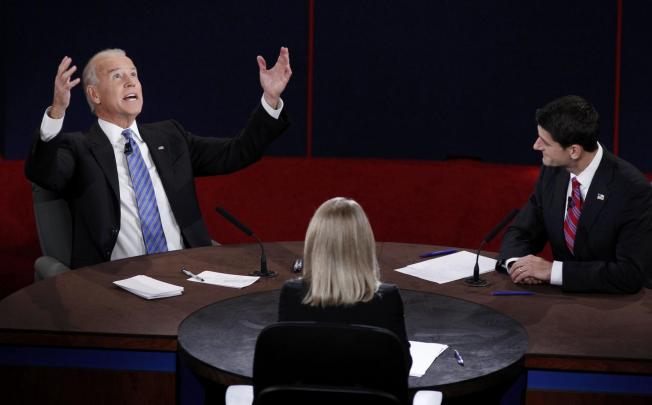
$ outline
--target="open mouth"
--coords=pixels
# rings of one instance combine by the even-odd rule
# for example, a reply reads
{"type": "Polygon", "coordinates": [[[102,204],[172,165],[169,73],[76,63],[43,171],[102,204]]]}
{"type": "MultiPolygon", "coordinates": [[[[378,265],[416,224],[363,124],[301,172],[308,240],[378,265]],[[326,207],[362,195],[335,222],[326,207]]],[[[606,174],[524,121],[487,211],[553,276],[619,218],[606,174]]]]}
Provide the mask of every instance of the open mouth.
{"type": "Polygon", "coordinates": [[[130,101],[134,101],[138,99],[137,95],[134,93],[129,93],[131,94],[127,94],[123,99],[123,100],[130,101]]]}

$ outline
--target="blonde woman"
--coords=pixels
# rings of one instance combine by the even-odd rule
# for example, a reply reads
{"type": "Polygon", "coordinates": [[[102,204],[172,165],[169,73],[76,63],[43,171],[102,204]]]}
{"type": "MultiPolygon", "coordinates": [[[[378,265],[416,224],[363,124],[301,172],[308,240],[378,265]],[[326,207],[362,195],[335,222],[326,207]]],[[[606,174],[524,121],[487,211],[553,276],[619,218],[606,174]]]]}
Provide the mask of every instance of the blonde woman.
{"type": "Polygon", "coordinates": [[[406,347],[410,365],[409,344],[406,334],[402,301],[398,288],[394,285],[381,283],[375,249],[375,241],[370,224],[361,206],[352,199],[337,197],[324,202],[317,210],[311,220],[307,230],[304,250],[304,263],[303,278],[287,281],[282,289],[279,306],[279,321],[313,321],[371,325],[387,329],[395,333],[406,347]]]}

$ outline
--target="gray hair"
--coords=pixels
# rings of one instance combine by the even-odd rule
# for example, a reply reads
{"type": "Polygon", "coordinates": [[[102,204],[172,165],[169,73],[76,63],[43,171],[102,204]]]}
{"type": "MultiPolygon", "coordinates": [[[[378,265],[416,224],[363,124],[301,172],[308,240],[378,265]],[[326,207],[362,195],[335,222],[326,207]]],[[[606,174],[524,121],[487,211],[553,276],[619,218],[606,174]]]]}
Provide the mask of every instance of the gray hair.
{"type": "Polygon", "coordinates": [[[112,48],[103,50],[97,53],[89,60],[84,69],[82,75],[82,80],[84,92],[91,111],[93,113],[95,113],[95,107],[86,89],[90,85],[94,86],[98,84],[99,80],[97,76],[96,67],[96,61],[104,56],[113,55],[126,56],[126,52],[124,50],[116,48],[112,48]]]}
{"type": "Polygon", "coordinates": [[[311,220],[307,230],[304,251],[304,277],[309,287],[302,303],[321,307],[351,304],[370,301],[374,296],[380,284],[379,277],[379,268],[376,255],[374,235],[367,217],[359,204],[351,199],[336,197],[325,202],[317,210],[311,220]]]}

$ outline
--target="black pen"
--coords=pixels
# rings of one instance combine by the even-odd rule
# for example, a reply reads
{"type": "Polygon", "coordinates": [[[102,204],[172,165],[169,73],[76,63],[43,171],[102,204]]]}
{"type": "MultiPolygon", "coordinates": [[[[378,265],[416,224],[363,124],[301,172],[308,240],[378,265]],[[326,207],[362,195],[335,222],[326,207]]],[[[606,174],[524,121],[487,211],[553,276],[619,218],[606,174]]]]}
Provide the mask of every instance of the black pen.
{"type": "Polygon", "coordinates": [[[457,362],[460,366],[464,366],[464,361],[462,357],[458,351],[457,350],[453,350],[454,356],[457,362]]]}
{"type": "Polygon", "coordinates": [[[184,268],[182,268],[181,271],[186,275],[191,278],[193,278],[203,282],[205,281],[203,278],[197,275],[196,275],[189,271],[184,268]]]}

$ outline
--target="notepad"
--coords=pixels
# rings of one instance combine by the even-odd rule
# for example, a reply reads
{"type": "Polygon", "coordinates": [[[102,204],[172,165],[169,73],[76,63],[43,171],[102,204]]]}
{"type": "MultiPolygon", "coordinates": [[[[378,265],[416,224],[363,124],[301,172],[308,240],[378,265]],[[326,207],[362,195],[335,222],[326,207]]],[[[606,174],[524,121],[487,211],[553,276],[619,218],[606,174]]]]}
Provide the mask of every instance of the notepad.
{"type": "Polygon", "coordinates": [[[233,288],[243,288],[249,286],[260,278],[256,276],[250,276],[236,275],[210,271],[204,271],[196,275],[203,279],[203,281],[193,278],[189,278],[188,281],[210,284],[233,288]]]}
{"type": "Polygon", "coordinates": [[[114,284],[132,293],[148,300],[181,295],[185,291],[183,287],[163,282],[144,275],[139,275],[130,278],[116,281],[114,281],[114,284]]]}
{"type": "Polygon", "coordinates": [[[434,343],[410,341],[410,352],[413,362],[410,370],[409,375],[413,377],[422,377],[431,365],[448,347],[449,345],[434,343]]]}
{"type": "MultiPolygon", "coordinates": [[[[465,251],[459,251],[459,252],[412,264],[400,269],[396,269],[396,271],[437,283],[444,283],[472,276],[476,258],[476,254],[465,251]]],[[[483,256],[479,256],[479,273],[486,273],[494,270],[497,260],[483,256]]]]}

